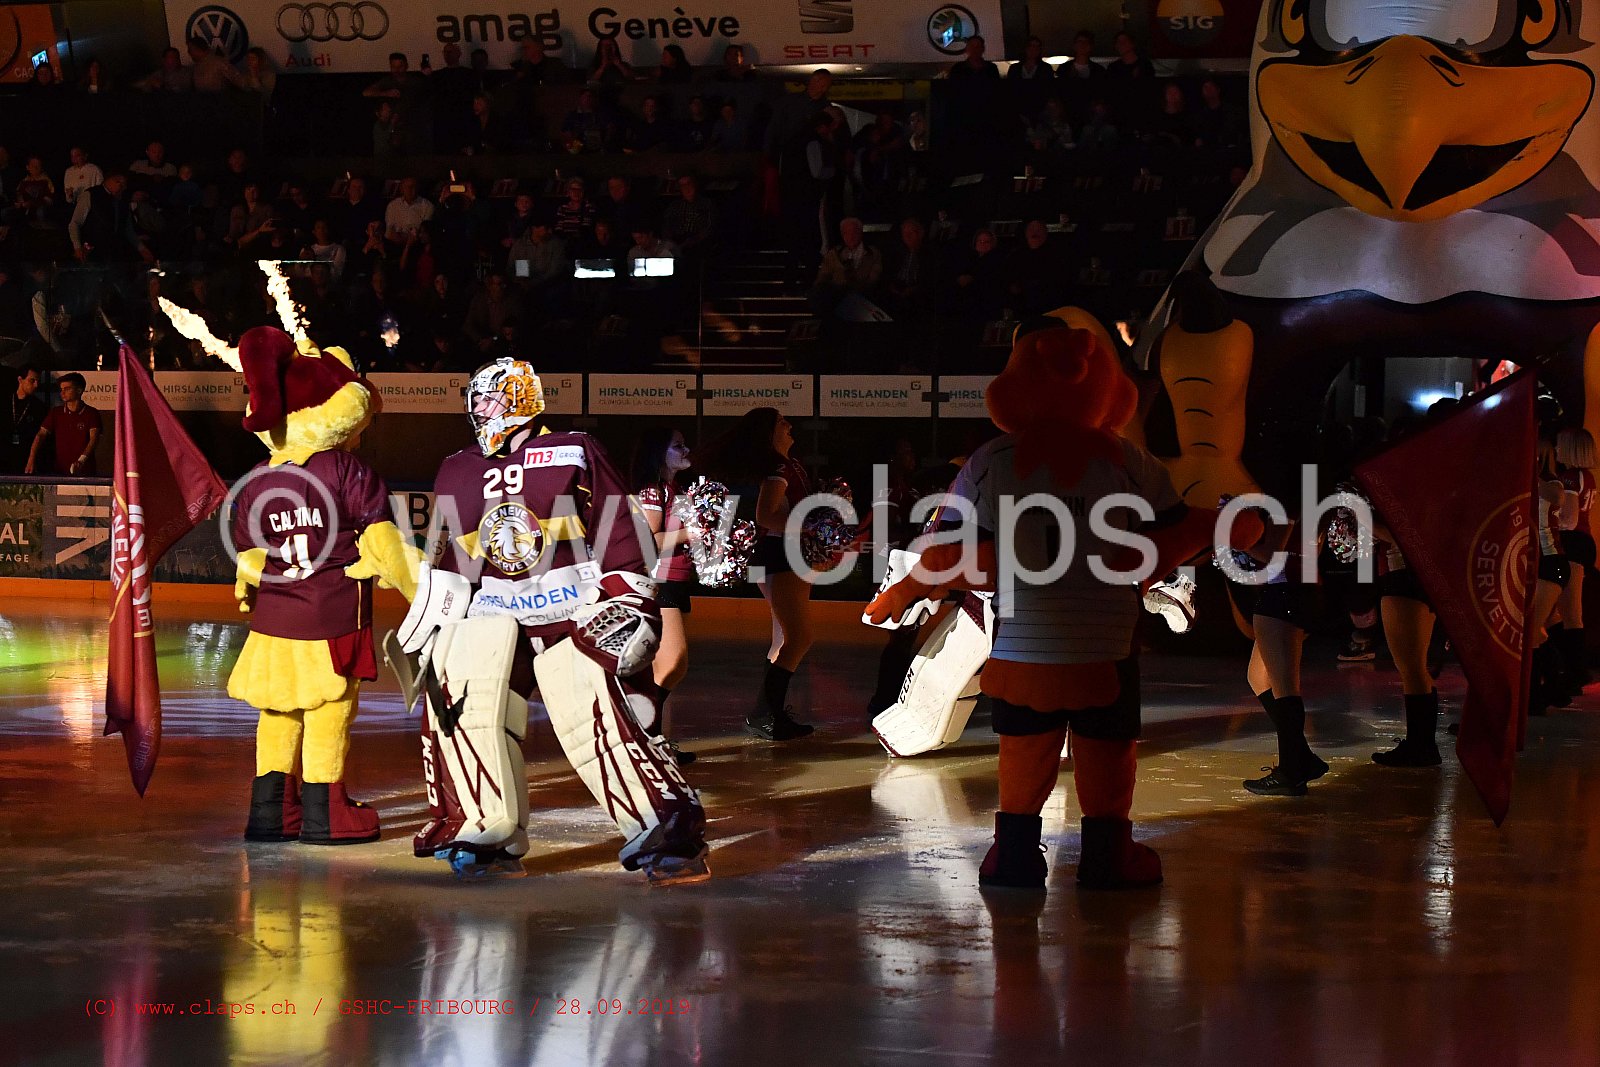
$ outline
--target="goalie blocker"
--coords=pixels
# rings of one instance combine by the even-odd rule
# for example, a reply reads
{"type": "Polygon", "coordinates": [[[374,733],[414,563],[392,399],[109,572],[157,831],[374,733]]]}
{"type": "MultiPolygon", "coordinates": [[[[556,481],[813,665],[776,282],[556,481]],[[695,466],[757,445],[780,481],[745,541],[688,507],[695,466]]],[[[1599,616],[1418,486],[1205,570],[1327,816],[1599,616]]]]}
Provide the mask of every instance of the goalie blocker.
{"type": "Polygon", "coordinates": [[[972,712],[974,703],[962,699],[991,652],[994,615],[991,595],[969,593],[930,629],[904,679],[898,701],[873,718],[871,726],[876,737],[891,756],[906,757],[936,751],[959,739],[972,712]]]}

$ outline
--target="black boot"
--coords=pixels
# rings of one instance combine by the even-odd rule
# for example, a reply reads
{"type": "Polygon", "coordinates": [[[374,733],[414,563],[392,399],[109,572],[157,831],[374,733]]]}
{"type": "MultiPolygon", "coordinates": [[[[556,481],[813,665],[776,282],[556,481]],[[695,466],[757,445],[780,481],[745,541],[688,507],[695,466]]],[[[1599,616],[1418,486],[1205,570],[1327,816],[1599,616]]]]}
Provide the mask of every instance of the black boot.
{"type": "Polygon", "coordinates": [[[1585,630],[1581,628],[1566,628],[1561,631],[1558,647],[1566,670],[1565,678],[1569,695],[1575,697],[1581,695],[1584,689],[1593,680],[1588,666],[1585,630]]]}
{"type": "Polygon", "coordinates": [[[1528,714],[1538,716],[1546,714],[1550,707],[1568,707],[1573,699],[1561,684],[1564,671],[1553,637],[1534,650],[1532,657],[1532,681],[1528,714]]]}
{"type": "Polygon", "coordinates": [[[1273,716],[1278,735],[1280,767],[1290,774],[1299,777],[1306,782],[1318,780],[1327,773],[1330,766],[1311,750],[1305,736],[1306,713],[1303,698],[1294,696],[1274,699],[1273,716]]]}
{"type": "Polygon", "coordinates": [[[1564,623],[1557,622],[1549,627],[1545,647],[1550,650],[1549,675],[1547,679],[1549,695],[1554,706],[1565,707],[1570,705],[1572,697],[1582,690],[1576,683],[1574,664],[1570,656],[1571,646],[1564,623]]]}
{"type": "Polygon", "coordinates": [[[1372,760],[1379,765],[1391,767],[1431,767],[1440,765],[1442,761],[1435,737],[1438,720],[1438,695],[1436,691],[1420,695],[1405,695],[1407,734],[1394,749],[1373,754],[1372,760]]]}
{"type": "Polygon", "coordinates": [[[302,827],[302,802],[298,777],[280,772],[269,772],[254,779],[252,784],[251,807],[245,835],[245,840],[263,842],[298,841],[302,827]]]}
{"type": "Polygon", "coordinates": [[[1044,891],[1049,870],[1041,844],[1042,822],[1041,816],[996,812],[995,841],[980,865],[979,882],[981,887],[1022,889],[1044,891]]]}
{"type": "Polygon", "coordinates": [[[747,728],[757,736],[770,741],[786,741],[808,736],[815,730],[812,726],[796,722],[790,715],[785,700],[793,672],[770,663],[762,684],[761,694],[755,707],[746,719],[747,728]]]}

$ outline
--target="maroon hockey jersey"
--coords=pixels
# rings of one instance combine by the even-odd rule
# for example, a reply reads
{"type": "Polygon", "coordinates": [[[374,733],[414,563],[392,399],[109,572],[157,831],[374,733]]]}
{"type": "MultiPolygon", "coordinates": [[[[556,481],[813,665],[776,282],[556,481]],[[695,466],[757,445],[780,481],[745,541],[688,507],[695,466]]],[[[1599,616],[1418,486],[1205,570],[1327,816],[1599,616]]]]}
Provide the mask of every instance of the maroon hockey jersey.
{"type": "Polygon", "coordinates": [[[272,636],[300,640],[330,639],[352,634],[371,623],[371,581],[350,579],[343,570],[358,559],[357,538],[371,524],[392,519],[386,484],[363,460],[346,451],[325,451],[312,455],[303,467],[289,462],[272,468],[265,461],[253,469],[234,498],[233,536],[236,549],[265,548],[267,559],[251,620],[252,630],[272,636]]]}
{"type": "Polygon", "coordinates": [[[565,432],[539,435],[504,457],[486,458],[474,447],[446,458],[437,475],[435,489],[444,537],[436,566],[463,574],[477,586],[471,611],[473,615],[513,614],[536,637],[560,631],[587,590],[602,573],[618,570],[646,574],[643,540],[651,537],[625,482],[597,441],[583,433],[565,432]]]}

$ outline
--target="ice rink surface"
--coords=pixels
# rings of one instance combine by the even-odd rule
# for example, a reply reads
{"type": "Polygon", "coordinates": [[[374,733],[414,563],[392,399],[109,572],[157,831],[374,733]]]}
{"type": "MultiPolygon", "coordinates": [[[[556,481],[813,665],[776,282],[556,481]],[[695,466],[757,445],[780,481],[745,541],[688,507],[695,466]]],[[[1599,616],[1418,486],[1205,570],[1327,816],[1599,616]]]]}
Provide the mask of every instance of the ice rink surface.
{"type": "MultiPolygon", "coordinates": [[[[1325,646],[1307,650],[1306,692],[1312,744],[1334,767],[1305,799],[1251,797],[1238,784],[1274,758],[1271,728],[1243,683],[1243,662],[1157,655],[1145,659],[1146,725],[1134,819],[1163,857],[1167,881],[1160,890],[1116,895],[1079,893],[1072,884],[1078,819],[1068,764],[1044,812],[1052,875],[1045,901],[979,895],[975,870],[991,836],[997,741],[978,719],[959,744],[928,758],[891,762],[864,728],[881,635],[831,614],[790,696],[816,737],[778,747],[743,736],[740,722],[765,662],[760,606],[696,600],[689,678],[672,699],[680,744],[701,756],[687,771],[708,807],[712,881],[654,891],[614,861],[621,843],[566,764],[540,715],[527,742],[533,806],[528,878],[457,885],[442,862],[413,859],[409,840],[425,813],[416,729],[387,678],[364,691],[349,773],[350,792],[380,809],[384,840],[340,849],[243,843],[255,714],[223,692],[244,633],[228,606],[157,603],[165,730],[159,766],[143,801],[131,789],[120,739],[101,737],[106,638],[102,604],[7,598],[0,614],[0,1063],[134,1067],[176,1064],[730,1064],[1241,1064],[1600,1064],[1600,696],[1531,723],[1509,822],[1495,830],[1449,750],[1442,770],[1380,770],[1367,757],[1401,731],[1398,678],[1386,663],[1339,668],[1325,646]]],[[[1440,681],[1448,718],[1460,706],[1461,678],[1453,666],[1440,681]]]]}

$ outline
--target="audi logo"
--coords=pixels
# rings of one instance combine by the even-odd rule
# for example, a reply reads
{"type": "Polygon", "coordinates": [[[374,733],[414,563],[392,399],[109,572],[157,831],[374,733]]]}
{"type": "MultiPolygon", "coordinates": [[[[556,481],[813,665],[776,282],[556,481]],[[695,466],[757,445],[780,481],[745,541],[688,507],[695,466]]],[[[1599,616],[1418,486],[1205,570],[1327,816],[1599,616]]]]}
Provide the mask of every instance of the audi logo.
{"type": "Polygon", "coordinates": [[[389,30],[389,18],[384,8],[371,0],[355,2],[287,4],[279,9],[276,25],[281,36],[290,43],[339,41],[344,42],[380,40],[389,30]]]}

